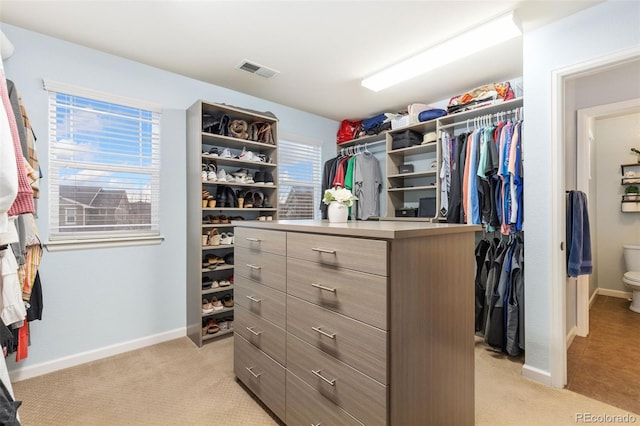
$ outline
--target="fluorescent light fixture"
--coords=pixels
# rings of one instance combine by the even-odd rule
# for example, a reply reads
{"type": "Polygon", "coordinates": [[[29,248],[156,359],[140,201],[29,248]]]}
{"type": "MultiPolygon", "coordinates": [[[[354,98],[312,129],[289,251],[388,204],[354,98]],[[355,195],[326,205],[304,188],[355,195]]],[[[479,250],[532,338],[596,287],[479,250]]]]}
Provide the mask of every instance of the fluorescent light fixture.
{"type": "Polygon", "coordinates": [[[514,14],[510,12],[491,21],[474,27],[459,35],[434,46],[419,54],[379,72],[363,80],[360,85],[376,92],[412,78],[431,70],[453,62],[469,55],[499,44],[522,34],[514,14]]]}

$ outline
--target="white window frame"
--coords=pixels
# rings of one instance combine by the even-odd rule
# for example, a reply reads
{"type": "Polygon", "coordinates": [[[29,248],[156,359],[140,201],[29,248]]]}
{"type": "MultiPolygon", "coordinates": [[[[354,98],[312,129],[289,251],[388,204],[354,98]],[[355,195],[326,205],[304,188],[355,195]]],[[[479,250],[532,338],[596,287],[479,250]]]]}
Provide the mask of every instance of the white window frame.
{"type": "MultiPolygon", "coordinates": [[[[164,239],[160,233],[159,215],[160,155],[160,127],[161,105],[49,80],[43,80],[44,89],[49,92],[48,172],[45,177],[49,183],[49,234],[48,241],[44,244],[48,251],[53,251],[160,244],[164,239]],[[57,158],[55,154],[61,149],[53,148],[57,142],[56,115],[58,111],[58,94],[82,98],[140,110],[151,117],[150,121],[140,118],[141,121],[151,125],[151,140],[149,153],[140,154],[140,159],[145,161],[146,166],[119,164],[109,164],[84,160],[74,161],[57,158]],[[63,181],[61,172],[70,166],[95,173],[118,173],[141,176],[141,180],[148,179],[150,212],[148,228],[144,229],[99,230],[99,225],[88,231],[72,230],[64,233],[62,226],[74,223],[66,223],[67,209],[65,208],[63,218],[60,212],[60,186],[63,181]]],[[[110,188],[103,185],[103,189],[123,190],[118,186],[110,188]]],[[[91,183],[104,185],[100,178],[91,183]]],[[[77,225],[77,211],[74,218],[77,225]]]]}
{"type": "Polygon", "coordinates": [[[77,215],[76,208],[71,207],[73,208],[66,207],[65,209],[64,207],[65,214],[65,218],[64,223],[67,225],[75,225],[77,220],[77,215]]]}
{"type": "MultiPolygon", "coordinates": [[[[286,186],[308,187],[313,188],[313,200],[312,213],[313,217],[307,219],[320,219],[321,212],[320,209],[322,172],[322,159],[323,141],[284,132],[279,132],[278,151],[278,184],[279,198],[283,196],[283,192],[286,186]],[[283,174],[284,170],[283,165],[288,154],[287,150],[282,149],[283,141],[298,144],[305,145],[318,149],[317,154],[315,176],[311,182],[303,182],[288,178],[283,174]]],[[[280,202],[278,199],[279,219],[288,219],[281,215],[280,202]]]]}

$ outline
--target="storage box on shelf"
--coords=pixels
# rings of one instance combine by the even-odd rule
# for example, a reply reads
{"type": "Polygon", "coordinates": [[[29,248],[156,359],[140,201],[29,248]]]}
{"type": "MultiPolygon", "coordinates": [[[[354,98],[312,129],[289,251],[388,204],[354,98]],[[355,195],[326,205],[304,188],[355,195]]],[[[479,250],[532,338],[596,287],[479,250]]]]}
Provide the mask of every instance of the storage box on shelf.
{"type": "Polygon", "coordinates": [[[234,302],[234,254],[236,247],[232,220],[277,220],[278,189],[277,184],[277,119],[269,113],[261,113],[236,107],[197,100],[187,111],[187,300],[187,332],[192,341],[199,346],[212,339],[233,332],[234,302]],[[225,302],[214,310],[209,304],[216,301],[225,302]]]}

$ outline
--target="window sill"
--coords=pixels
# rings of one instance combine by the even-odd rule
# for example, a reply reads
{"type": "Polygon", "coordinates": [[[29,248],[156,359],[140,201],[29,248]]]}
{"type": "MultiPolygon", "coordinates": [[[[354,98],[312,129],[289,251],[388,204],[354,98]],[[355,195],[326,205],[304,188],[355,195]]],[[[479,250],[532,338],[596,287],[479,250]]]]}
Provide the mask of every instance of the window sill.
{"type": "Polygon", "coordinates": [[[124,247],[150,245],[158,245],[164,240],[164,236],[153,236],[149,237],[117,237],[106,239],[67,240],[61,241],[47,241],[44,245],[48,252],[52,252],[78,250],[91,249],[124,247]]]}

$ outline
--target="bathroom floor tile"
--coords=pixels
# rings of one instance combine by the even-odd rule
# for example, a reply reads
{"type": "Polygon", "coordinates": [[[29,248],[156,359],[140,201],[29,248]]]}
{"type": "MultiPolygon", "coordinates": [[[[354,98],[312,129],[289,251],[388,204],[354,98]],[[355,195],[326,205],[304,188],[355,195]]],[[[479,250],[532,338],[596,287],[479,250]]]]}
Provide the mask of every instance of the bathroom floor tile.
{"type": "Polygon", "coordinates": [[[567,351],[567,389],[635,413],[640,414],[640,363],[629,361],[638,359],[637,353],[640,349],[640,315],[629,310],[629,300],[598,295],[590,310],[590,334],[586,337],[576,337],[567,351]]]}

